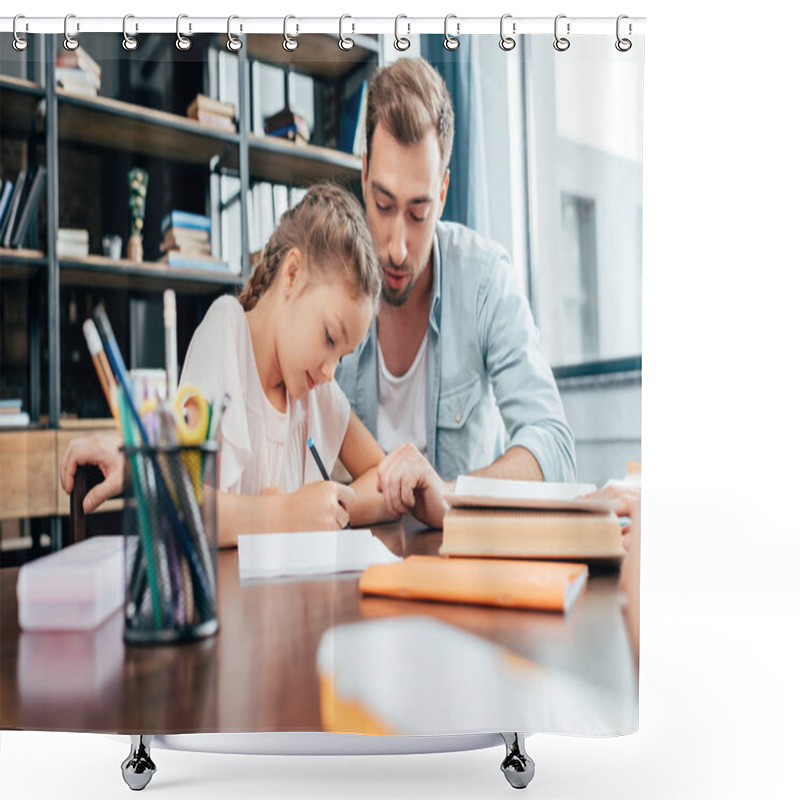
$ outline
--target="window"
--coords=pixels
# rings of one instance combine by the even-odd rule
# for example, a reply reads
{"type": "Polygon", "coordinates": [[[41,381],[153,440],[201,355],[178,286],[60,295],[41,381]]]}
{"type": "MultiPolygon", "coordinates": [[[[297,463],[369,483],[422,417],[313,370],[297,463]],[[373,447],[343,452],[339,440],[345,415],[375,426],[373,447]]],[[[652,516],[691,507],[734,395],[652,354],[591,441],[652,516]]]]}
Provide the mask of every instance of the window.
{"type": "Polygon", "coordinates": [[[523,62],[527,123],[528,229],[530,233],[530,281],[532,305],[547,356],[554,367],[577,367],[602,362],[641,363],[641,240],[642,233],[641,60],[609,56],[607,37],[586,37],[579,57],[569,51],[555,55],[543,37],[534,37],[523,62]]]}

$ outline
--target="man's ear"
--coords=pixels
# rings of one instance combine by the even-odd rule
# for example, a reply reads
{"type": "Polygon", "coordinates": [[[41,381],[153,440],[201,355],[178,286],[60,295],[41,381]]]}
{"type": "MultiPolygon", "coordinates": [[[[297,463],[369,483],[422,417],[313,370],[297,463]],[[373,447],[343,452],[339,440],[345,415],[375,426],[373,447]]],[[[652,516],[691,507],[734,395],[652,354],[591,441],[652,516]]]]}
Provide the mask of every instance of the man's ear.
{"type": "Polygon", "coordinates": [[[448,167],[443,177],[440,195],[440,206],[438,219],[440,219],[444,210],[449,186],[450,171],[448,167]]]}

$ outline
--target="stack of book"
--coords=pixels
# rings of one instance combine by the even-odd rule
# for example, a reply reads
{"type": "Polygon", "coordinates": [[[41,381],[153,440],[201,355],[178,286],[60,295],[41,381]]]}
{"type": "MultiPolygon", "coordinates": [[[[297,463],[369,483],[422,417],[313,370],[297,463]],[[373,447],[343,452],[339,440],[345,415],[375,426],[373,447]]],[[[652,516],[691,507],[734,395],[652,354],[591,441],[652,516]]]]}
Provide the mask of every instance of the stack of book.
{"type": "Polygon", "coordinates": [[[58,87],[70,93],[92,96],[98,95],[101,87],[101,69],[97,62],[91,57],[84,47],[69,51],[59,49],[56,65],[56,79],[58,87]]]}
{"type": "Polygon", "coordinates": [[[455,491],[446,498],[451,507],[445,514],[441,555],[478,557],[548,559],[619,559],[623,554],[620,522],[610,501],[586,498],[596,487],[592,484],[573,484],[491,479],[462,476],[457,479],[455,491]]]}
{"type": "Polygon", "coordinates": [[[81,229],[59,228],[57,234],[56,251],[58,258],[81,258],[89,255],[89,232],[85,229],[81,229]]]}
{"type": "Polygon", "coordinates": [[[163,237],[160,247],[162,254],[160,261],[171,267],[194,269],[212,269],[228,271],[228,264],[212,255],[210,239],[211,220],[206,216],[179,210],[172,210],[163,218],[161,228],[163,237]]]}
{"type": "Polygon", "coordinates": [[[577,600],[588,578],[588,566],[574,560],[619,559],[623,555],[621,526],[608,501],[582,497],[596,488],[592,485],[499,480],[459,476],[453,493],[445,496],[451,507],[445,515],[440,556],[410,556],[398,564],[370,566],[362,575],[359,585],[361,592],[407,599],[467,603],[568,613],[577,600]]]}
{"type": "Polygon", "coordinates": [[[311,132],[307,120],[287,106],[283,110],[264,119],[264,134],[285,138],[295,142],[306,143],[310,142],[311,132]]]}
{"type": "Polygon", "coordinates": [[[0,189],[0,246],[20,248],[37,213],[41,196],[44,189],[46,169],[42,166],[27,170],[21,170],[18,175],[16,181],[4,180],[0,189]]]}
{"type": "Polygon", "coordinates": [[[22,400],[18,398],[0,400],[0,428],[23,427],[27,426],[30,422],[28,413],[22,410],[22,400]]]}
{"type": "Polygon", "coordinates": [[[187,116],[203,124],[223,131],[236,132],[235,116],[236,112],[235,106],[209,97],[199,93],[186,110],[187,116]]]}

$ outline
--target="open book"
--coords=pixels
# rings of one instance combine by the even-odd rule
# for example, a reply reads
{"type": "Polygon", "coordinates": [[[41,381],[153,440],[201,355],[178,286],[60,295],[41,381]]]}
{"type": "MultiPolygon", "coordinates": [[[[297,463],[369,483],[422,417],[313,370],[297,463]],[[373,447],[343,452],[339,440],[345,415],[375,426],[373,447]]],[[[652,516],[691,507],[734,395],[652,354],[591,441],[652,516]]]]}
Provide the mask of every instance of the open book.
{"type": "Polygon", "coordinates": [[[452,507],[509,508],[551,510],[564,510],[594,512],[607,512],[613,510],[613,504],[606,500],[590,499],[582,496],[595,491],[596,487],[593,483],[558,483],[537,481],[509,480],[468,476],[458,476],[453,494],[445,494],[445,498],[452,507]]]}

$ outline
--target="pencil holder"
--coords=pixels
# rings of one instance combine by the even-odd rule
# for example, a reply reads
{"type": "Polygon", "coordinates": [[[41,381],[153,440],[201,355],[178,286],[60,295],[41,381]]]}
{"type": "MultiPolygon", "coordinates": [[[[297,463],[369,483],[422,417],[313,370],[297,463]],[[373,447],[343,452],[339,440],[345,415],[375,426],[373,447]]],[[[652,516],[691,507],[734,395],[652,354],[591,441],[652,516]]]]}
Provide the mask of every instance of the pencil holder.
{"type": "Polygon", "coordinates": [[[121,447],[125,457],[125,503],[124,514],[126,595],[124,638],[128,643],[166,643],[197,639],[215,634],[218,630],[217,607],[217,441],[207,441],[197,446],[121,447]]]}

